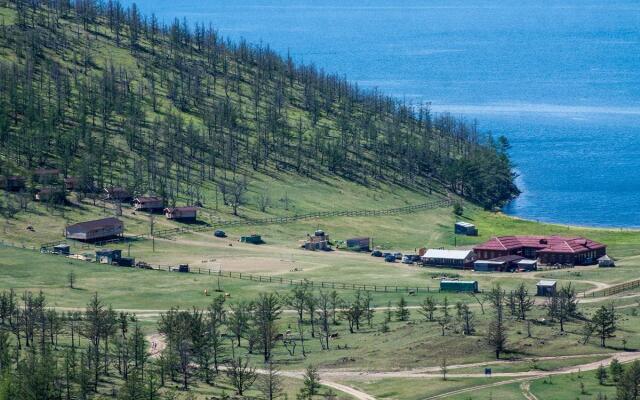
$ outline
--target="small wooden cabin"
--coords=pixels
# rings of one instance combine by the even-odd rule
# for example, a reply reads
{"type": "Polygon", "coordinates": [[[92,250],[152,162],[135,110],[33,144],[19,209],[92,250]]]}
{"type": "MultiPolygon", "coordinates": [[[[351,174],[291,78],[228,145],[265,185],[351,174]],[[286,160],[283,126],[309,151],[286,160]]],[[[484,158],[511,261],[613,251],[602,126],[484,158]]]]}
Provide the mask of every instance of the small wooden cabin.
{"type": "Polygon", "coordinates": [[[66,193],[62,190],[55,188],[44,188],[35,193],[35,200],[42,202],[55,203],[64,203],[66,199],[66,193]]]}
{"type": "Polygon", "coordinates": [[[162,197],[152,196],[148,196],[146,197],[142,196],[140,197],[136,197],[133,202],[134,208],[135,210],[148,211],[162,211],[164,208],[164,203],[162,197]]]}
{"type": "Polygon", "coordinates": [[[122,251],[118,249],[102,249],[96,251],[96,262],[103,264],[117,264],[120,260],[122,256],[122,251]]]}
{"type": "Polygon", "coordinates": [[[125,202],[130,201],[132,197],[128,190],[124,188],[120,187],[110,187],[104,189],[105,193],[105,200],[125,202]]]}
{"type": "Polygon", "coordinates": [[[16,192],[25,189],[25,178],[21,176],[0,176],[0,188],[9,191],[16,192]]]}
{"type": "Polygon", "coordinates": [[[71,177],[64,178],[64,184],[65,190],[69,191],[73,191],[77,189],[78,187],[78,182],[79,182],[78,178],[70,176],[71,177]]]}
{"type": "Polygon", "coordinates": [[[113,217],[79,223],[65,227],[65,236],[70,239],[86,241],[91,241],[102,240],[120,236],[123,234],[124,230],[123,222],[118,219],[113,217]]]}
{"type": "Polygon", "coordinates": [[[59,169],[47,168],[39,168],[34,170],[33,177],[33,181],[39,183],[49,183],[56,182],[59,178],[61,172],[59,169]]]}
{"type": "Polygon", "coordinates": [[[189,221],[196,221],[197,217],[197,207],[187,206],[189,207],[177,207],[165,208],[164,211],[166,218],[170,220],[189,221]]]}

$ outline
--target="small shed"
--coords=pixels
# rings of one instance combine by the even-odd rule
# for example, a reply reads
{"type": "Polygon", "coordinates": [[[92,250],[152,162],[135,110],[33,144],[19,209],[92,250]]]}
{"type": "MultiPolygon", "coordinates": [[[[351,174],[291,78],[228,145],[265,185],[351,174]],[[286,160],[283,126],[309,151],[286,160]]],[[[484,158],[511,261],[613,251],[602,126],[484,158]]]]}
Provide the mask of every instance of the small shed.
{"type": "Polygon", "coordinates": [[[77,189],[79,181],[77,177],[70,176],[66,178],[64,178],[64,186],[65,190],[69,191],[73,191],[77,189]]]}
{"type": "Polygon", "coordinates": [[[120,257],[117,261],[117,265],[124,267],[134,267],[135,265],[135,258],[129,257],[120,257]]]}
{"type": "Polygon", "coordinates": [[[424,265],[438,267],[446,267],[462,269],[471,269],[476,258],[474,252],[470,250],[457,250],[435,249],[428,249],[421,258],[424,265]]]}
{"type": "Polygon", "coordinates": [[[125,202],[130,201],[132,197],[128,190],[122,187],[110,187],[104,189],[105,193],[105,200],[125,202]]]}
{"type": "Polygon", "coordinates": [[[598,258],[598,266],[601,267],[615,267],[615,262],[612,258],[607,255],[601,256],[603,257],[598,258]]]}
{"type": "Polygon", "coordinates": [[[49,168],[39,168],[34,170],[33,177],[33,181],[39,183],[51,183],[57,181],[61,172],[59,169],[49,168]]]}
{"type": "Polygon", "coordinates": [[[352,238],[346,240],[346,246],[349,250],[358,251],[362,251],[369,252],[371,247],[371,237],[356,237],[352,238]]]}
{"type": "Polygon", "coordinates": [[[16,192],[21,190],[25,188],[25,178],[21,176],[0,176],[0,188],[9,191],[16,192]]]}
{"type": "Polygon", "coordinates": [[[518,270],[522,272],[535,271],[537,270],[537,260],[527,259],[522,259],[516,263],[518,270]]]}
{"type": "Polygon", "coordinates": [[[60,189],[54,188],[44,188],[35,193],[35,198],[37,201],[44,202],[61,204],[66,201],[66,195],[65,191],[60,189]]]}
{"type": "Polygon", "coordinates": [[[122,235],[124,231],[124,227],[123,222],[118,219],[113,217],[112,217],[84,222],[68,226],[65,229],[65,236],[70,239],[89,241],[102,240],[122,235]]]}
{"type": "Polygon", "coordinates": [[[121,258],[121,250],[111,249],[102,249],[96,251],[96,262],[103,264],[118,264],[121,258]]]}
{"type": "Polygon", "coordinates": [[[446,280],[440,280],[440,291],[453,292],[464,292],[475,293],[479,292],[478,282],[474,280],[472,281],[447,280],[446,280]]]}
{"type": "Polygon", "coordinates": [[[66,244],[58,244],[53,247],[53,253],[56,254],[61,255],[65,255],[65,256],[70,254],[70,245],[66,244]]]}
{"type": "Polygon", "coordinates": [[[552,296],[556,291],[557,281],[553,280],[541,280],[537,283],[536,288],[537,286],[537,291],[536,295],[539,296],[547,296],[545,297],[552,296]]]}
{"type": "Polygon", "coordinates": [[[463,221],[459,221],[455,223],[454,230],[455,234],[460,234],[470,236],[476,236],[478,235],[478,231],[475,225],[468,222],[463,221]]]}
{"type": "Polygon", "coordinates": [[[162,211],[164,208],[164,203],[162,197],[152,196],[142,196],[140,197],[136,197],[133,201],[133,205],[135,210],[148,211],[162,211]]]}
{"type": "Polygon", "coordinates": [[[316,230],[313,235],[308,235],[303,245],[304,249],[313,251],[318,250],[324,250],[322,251],[330,250],[329,241],[329,237],[324,231],[320,230],[316,230]]]}
{"type": "Polygon", "coordinates": [[[166,218],[170,220],[187,221],[191,222],[196,221],[197,217],[197,207],[187,206],[189,207],[177,207],[165,208],[164,211],[166,218]]]}
{"type": "Polygon", "coordinates": [[[504,266],[506,265],[506,262],[497,261],[489,260],[478,260],[473,263],[474,267],[474,271],[479,272],[491,272],[500,271],[504,270],[504,266]]]}
{"type": "Polygon", "coordinates": [[[245,236],[241,236],[241,242],[243,243],[254,244],[258,245],[259,244],[263,244],[264,242],[261,237],[262,236],[257,234],[253,234],[251,235],[245,236]]]}

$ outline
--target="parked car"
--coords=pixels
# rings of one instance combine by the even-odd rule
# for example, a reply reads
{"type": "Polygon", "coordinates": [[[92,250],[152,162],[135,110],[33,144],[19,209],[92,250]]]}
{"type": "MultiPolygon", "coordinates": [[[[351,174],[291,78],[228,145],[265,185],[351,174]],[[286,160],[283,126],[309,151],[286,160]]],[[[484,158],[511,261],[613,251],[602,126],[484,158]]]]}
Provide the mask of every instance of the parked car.
{"type": "Polygon", "coordinates": [[[401,260],[403,258],[403,254],[399,252],[397,252],[393,254],[396,259],[397,260],[401,260]]]}
{"type": "Polygon", "coordinates": [[[384,258],[385,261],[388,262],[394,263],[396,260],[396,258],[394,254],[388,253],[384,258]]]}
{"type": "Polygon", "coordinates": [[[409,255],[405,255],[402,259],[402,263],[407,264],[413,264],[414,262],[413,258],[409,255]]]}
{"type": "Polygon", "coordinates": [[[220,238],[225,238],[227,236],[225,232],[221,230],[218,230],[214,231],[214,236],[220,238]]]}
{"type": "Polygon", "coordinates": [[[383,253],[379,250],[374,250],[371,254],[371,256],[376,257],[383,257],[383,253]]]}

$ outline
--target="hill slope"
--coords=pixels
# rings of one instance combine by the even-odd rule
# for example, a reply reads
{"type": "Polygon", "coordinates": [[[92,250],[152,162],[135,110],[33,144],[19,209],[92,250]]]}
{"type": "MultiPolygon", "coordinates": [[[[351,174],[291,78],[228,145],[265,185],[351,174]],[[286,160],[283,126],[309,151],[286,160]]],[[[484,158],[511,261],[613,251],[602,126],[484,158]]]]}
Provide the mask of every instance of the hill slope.
{"type": "Polygon", "coordinates": [[[496,141],[478,132],[473,125],[447,115],[431,115],[427,106],[415,108],[374,92],[363,91],[345,80],[283,58],[267,48],[226,41],[212,29],[178,22],[161,27],[154,17],[142,17],[135,6],[128,10],[111,0],[104,6],[93,1],[56,2],[53,8],[40,1],[10,1],[1,6],[2,26],[0,37],[0,174],[29,174],[36,167],[60,168],[66,176],[77,176],[86,191],[92,186],[125,186],[136,194],[157,193],[172,203],[193,203],[211,197],[214,190],[221,193],[225,203],[242,202],[234,193],[243,191],[249,176],[263,175],[285,180],[299,175],[325,181],[337,177],[368,186],[395,184],[423,192],[452,190],[486,207],[498,206],[518,193],[507,154],[508,144],[502,137],[496,141]]]}

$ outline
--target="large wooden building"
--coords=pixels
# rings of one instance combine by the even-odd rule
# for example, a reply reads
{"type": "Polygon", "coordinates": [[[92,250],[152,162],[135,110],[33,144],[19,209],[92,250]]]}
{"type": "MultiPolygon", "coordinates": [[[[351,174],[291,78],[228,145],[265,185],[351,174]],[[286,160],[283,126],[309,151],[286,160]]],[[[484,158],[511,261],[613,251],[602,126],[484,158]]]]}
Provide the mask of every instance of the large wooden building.
{"type": "Polygon", "coordinates": [[[541,264],[556,264],[587,265],[596,263],[598,259],[606,254],[606,245],[581,237],[541,236],[503,236],[493,238],[483,244],[474,247],[474,251],[480,260],[489,260],[504,256],[515,255],[530,259],[537,259],[541,264]]]}
{"type": "Polygon", "coordinates": [[[121,236],[124,232],[124,224],[119,219],[112,217],[102,219],[89,221],[67,226],[65,229],[65,236],[70,239],[86,241],[91,241],[104,240],[121,236]]]}

